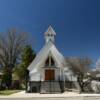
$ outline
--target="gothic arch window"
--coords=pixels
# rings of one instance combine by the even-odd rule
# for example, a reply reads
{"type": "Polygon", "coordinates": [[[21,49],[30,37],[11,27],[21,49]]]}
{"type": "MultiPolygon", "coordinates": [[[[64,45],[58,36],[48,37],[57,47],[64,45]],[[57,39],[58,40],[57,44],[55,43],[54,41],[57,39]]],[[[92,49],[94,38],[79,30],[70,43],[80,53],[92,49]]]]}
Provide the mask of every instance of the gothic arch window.
{"type": "Polygon", "coordinates": [[[49,56],[45,62],[45,66],[55,66],[55,62],[51,56],[49,56]]]}
{"type": "Polygon", "coordinates": [[[54,66],[55,64],[54,60],[53,60],[51,56],[51,66],[54,66]]]}
{"type": "Polygon", "coordinates": [[[49,66],[49,57],[48,57],[45,63],[46,66],[49,66]]]}

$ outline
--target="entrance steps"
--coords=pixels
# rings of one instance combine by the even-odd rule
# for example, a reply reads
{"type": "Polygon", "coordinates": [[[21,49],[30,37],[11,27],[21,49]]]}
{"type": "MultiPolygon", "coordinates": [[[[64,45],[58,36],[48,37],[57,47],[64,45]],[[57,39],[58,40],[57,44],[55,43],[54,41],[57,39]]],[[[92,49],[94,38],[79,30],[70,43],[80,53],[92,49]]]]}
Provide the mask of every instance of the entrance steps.
{"type": "Polygon", "coordinates": [[[61,90],[59,82],[51,81],[44,81],[46,82],[41,82],[40,93],[61,93],[61,90]]]}

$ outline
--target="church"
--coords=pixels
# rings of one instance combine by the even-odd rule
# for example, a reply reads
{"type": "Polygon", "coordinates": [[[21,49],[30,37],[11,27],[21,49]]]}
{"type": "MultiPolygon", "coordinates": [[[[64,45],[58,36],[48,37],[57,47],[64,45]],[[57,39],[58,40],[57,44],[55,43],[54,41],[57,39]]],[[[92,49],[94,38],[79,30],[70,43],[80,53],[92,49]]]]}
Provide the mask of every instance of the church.
{"type": "Polygon", "coordinates": [[[66,91],[69,91],[70,89],[74,89],[78,91],[80,91],[80,87],[77,81],[77,77],[72,71],[68,65],[66,61],[64,56],[59,52],[55,45],[55,39],[56,33],[52,27],[50,25],[49,27],[45,33],[44,34],[45,39],[45,43],[43,47],[39,52],[33,61],[29,66],[28,68],[29,74],[28,82],[27,83],[27,87],[26,91],[28,92],[35,93],[33,92],[40,93],[62,93],[66,91]]]}

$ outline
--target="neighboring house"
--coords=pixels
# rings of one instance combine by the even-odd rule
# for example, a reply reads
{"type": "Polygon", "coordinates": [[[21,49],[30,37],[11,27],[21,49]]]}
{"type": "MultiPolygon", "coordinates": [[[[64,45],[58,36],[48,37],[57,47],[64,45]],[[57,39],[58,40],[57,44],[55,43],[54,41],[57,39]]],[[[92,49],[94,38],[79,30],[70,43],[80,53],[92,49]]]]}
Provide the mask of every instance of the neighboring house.
{"type": "Polygon", "coordinates": [[[100,93],[100,67],[98,71],[98,68],[91,70],[90,74],[92,79],[91,82],[91,86],[92,90],[96,93],[100,93]]]}
{"type": "Polygon", "coordinates": [[[96,62],[96,64],[95,68],[90,71],[91,76],[95,79],[99,81],[100,81],[100,60],[99,58],[96,62]]]}
{"type": "Polygon", "coordinates": [[[94,69],[90,71],[90,76],[91,74],[92,79],[100,81],[100,70],[96,69],[94,69]]]}
{"type": "MultiPolygon", "coordinates": [[[[46,32],[44,33],[45,37],[45,44],[38,54],[37,55],[33,62],[29,65],[28,69],[29,73],[29,80],[27,84],[27,91],[31,92],[48,93],[60,93],[66,91],[66,87],[68,91],[68,88],[73,88],[79,91],[80,91],[80,89],[79,85],[77,81],[77,76],[75,75],[74,74],[70,69],[64,57],[58,50],[55,45],[55,36],[56,34],[52,27],[50,26],[46,32]]],[[[63,41],[62,42],[63,44],[63,41]]]]}
{"type": "Polygon", "coordinates": [[[90,73],[91,82],[90,86],[91,86],[93,92],[96,93],[100,93],[100,65],[99,67],[100,63],[100,59],[96,62],[96,66],[93,70],[92,68],[89,73],[90,73]]]}

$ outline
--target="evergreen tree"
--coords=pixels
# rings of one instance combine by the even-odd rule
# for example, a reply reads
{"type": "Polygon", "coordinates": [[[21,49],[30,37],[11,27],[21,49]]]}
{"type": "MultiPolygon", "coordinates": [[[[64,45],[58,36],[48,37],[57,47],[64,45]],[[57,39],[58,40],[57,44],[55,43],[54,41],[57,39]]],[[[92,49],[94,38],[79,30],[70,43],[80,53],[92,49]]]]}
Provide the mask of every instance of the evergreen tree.
{"type": "Polygon", "coordinates": [[[35,53],[32,49],[30,45],[27,45],[24,49],[22,55],[22,62],[26,68],[29,66],[29,65],[33,60],[34,59],[36,54],[35,53]]]}
{"type": "Polygon", "coordinates": [[[21,63],[15,68],[14,72],[19,78],[20,82],[25,84],[26,82],[26,78],[28,78],[27,75],[28,77],[28,73],[27,68],[33,60],[34,59],[36,55],[34,51],[33,49],[32,51],[32,47],[29,45],[27,45],[24,49],[22,55],[21,56],[22,60],[21,58],[21,63]]]}

